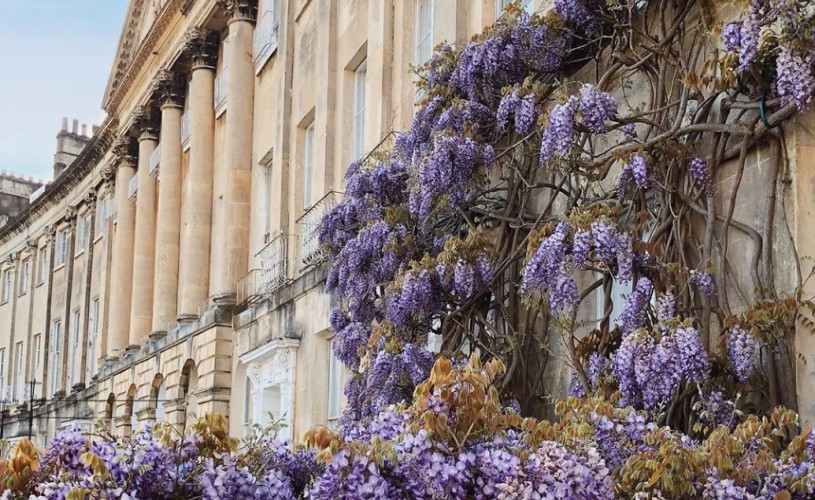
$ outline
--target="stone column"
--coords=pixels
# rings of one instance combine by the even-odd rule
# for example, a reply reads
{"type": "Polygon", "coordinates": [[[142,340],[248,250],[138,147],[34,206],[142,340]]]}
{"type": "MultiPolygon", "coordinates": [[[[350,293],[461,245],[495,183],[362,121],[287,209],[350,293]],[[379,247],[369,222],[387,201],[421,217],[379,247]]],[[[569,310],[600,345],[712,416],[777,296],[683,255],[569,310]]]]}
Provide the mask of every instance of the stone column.
{"type": "Polygon", "coordinates": [[[115,237],[113,243],[110,301],[110,311],[107,348],[107,354],[110,359],[119,357],[128,344],[132,291],[134,236],[135,208],[128,196],[128,186],[136,171],[136,154],[134,141],[130,137],[124,136],[117,139],[113,147],[116,167],[115,180],[115,201],[117,209],[115,237]]]}
{"type": "Polygon", "coordinates": [[[215,303],[234,303],[236,296],[237,281],[246,274],[248,266],[252,147],[254,92],[254,65],[252,59],[253,37],[257,4],[250,0],[226,0],[230,42],[227,46],[229,63],[227,78],[227,89],[224,162],[216,168],[225,170],[223,176],[225,183],[224,215],[213,241],[223,249],[221,262],[215,267],[213,291],[215,303]]]}
{"type": "Polygon", "coordinates": [[[188,35],[185,46],[192,63],[189,107],[191,132],[190,137],[189,168],[183,187],[184,191],[182,213],[181,247],[184,251],[179,277],[180,299],[179,320],[192,319],[198,314],[198,306],[207,300],[209,293],[210,244],[211,238],[214,155],[214,134],[215,114],[213,105],[215,72],[218,46],[218,34],[195,28],[188,35]]]}
{"type": "Polygon", "coordinates": [[[160,139],[161,149],[156,240],[155,245],[155,273],[153,305],[152,335],[156,336],[167,331],[169,325],[174,323],[177,315],[181,202],[181,161],[182,157],[181,124],[184,85],[177,74],[164,70],[157,77],[156,88],[161,103],[161,120],[160,139]]]}
{"type": "Polygon", "coordinates": [[[137,111],[136,126],[139,131],[138,182],[136,208],[132,302],[130,320],[129,351],[138,351],[143,341],[152,330],[155,237],[156,217],[156,180],[150,173],[150,161],[152,153],[156,149],[158,140],[156,123],[153,119],[151,107],[144,107],[137,111]]]}

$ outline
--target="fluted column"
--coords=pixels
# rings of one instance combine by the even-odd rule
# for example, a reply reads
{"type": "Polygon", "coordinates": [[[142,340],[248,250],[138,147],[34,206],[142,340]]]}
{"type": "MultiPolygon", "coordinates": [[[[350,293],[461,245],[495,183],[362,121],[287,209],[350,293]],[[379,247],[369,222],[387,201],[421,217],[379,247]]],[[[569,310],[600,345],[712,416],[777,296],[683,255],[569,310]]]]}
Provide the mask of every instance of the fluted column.
{"type": "Polygon", "coordinates": [[[128,345],[132,291],[135,207],[128,197],[128,186],[136,171],[136,163],[135,144],[131,138],[125,136],[117,139],[114,148],[116,170],[115,177],[115,201],[117,209],[117,217],[116,230],[113,243],[112,267],[111,272],[110,312],[107,348],[108,358],[117,358],[128,345]]]}
{"type": "Polygon", "coordinates": [[[182,213],[182,224],[181,245],[184,257],[181,262],[179,283],[180,291],[179,321],[198,315],[198,306],[208,298],[209,288],[210,249],[212,214],[214,152],[213,148],[215,116],[213,104],[215,71],[218,43],[217,34],[197,29],[189,33],[185,46],[192,61],[189,110],[191,130],[188,173],[185,180],[182,213]]]}
{"type": "Polygon", "coordinates": [[[227,94],[225,134],[225,161],[217,167],[225,169],[223,177],[226,181],[225,187],[224,212],[215,242],[223,247],[220,267],[213,277],[216,281],[214,288],[216,302],[226,303],[235,302],[237,281],[247,272],[249,249],[249,233],[253,118],[254,96],[254,65],[252,59],[253,36],[257,6],[252,0],[226,0],[230,42],[227,46],[229,63],[227,79],[227,94]]]}
{"type": "Polygon", "coordinates": [[[182,155],[181,132],[181,122],[183,107],[183,84],[176,74],[163,70],[157,79],[156,89],[161,103],[161,118],[160,139],[161,149],[159,182],[157,224],[155,248],[155,269],[152,330],[155,336],[165,331],[175,322],[177,314],[181,207],[181,163],[182,155]]]}
{"type": "Polygon", "coordinates": [[[138,152],[137,191],[135,225],[133,285],[128,350],[138,350],[142,342],[152,330],[155,234],[156,222],[156,180],[150,173],[150,162],[152,153],[156,149],[158,140],[156,126],[152,116],[153,110],[148,106],[137,111],[136,126],[140,133],[138,141],[138,152]]]}

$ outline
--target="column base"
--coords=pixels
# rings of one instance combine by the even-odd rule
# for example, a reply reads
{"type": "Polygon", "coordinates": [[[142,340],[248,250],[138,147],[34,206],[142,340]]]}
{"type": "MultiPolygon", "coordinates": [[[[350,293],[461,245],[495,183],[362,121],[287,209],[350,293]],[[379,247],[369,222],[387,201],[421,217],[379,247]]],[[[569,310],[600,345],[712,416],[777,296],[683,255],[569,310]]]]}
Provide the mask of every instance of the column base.
{"type": "Polygon", "coordinates": [[[56,392],[55,391],[53,398],[56,399],[62,399],[66,396],[66,392],[64,390],[60,390],[56,392]]]}
{"type": "Polygon", "coordinates": [[[105,367],[108,367],[116,363],[120,360],[120,356],[118,355],[109,355],[105,357],[104,362],[105,367]]]}
{"type": "Polygon", "coordinates": [[[213,295],[212,300],[215,305],[220,306],[232,306],[236,305],[236,301],[237,297],[234,292],[221,292],[213,295]]]}
{"type": "Polygon", "coordinates": [[[75,393],[83,391],[86,387],[85,383],[81,382],[74,384],[71,389],[71,393],[75,393]]]}
{"type": "Polygon", "coordinates": [[[180,324],[188,324],[194,322],[200,317],[196,314],[192,313],[182,313],[184,314],[180,314],[177,318],[177,322],[180,324]]]}
{"type": "Polygon", "coordinates": [[[130,344],[132,345],[128,345],[125,349],[125,356],[129,356],[137,353],[141,350],[141,346],[140,345],[130,344]]]}
{"type": "Polygon", "coordinates": [[[149,339],[154,341],[162,339],[167,336],[167,332],[165,331],[158,330],[150,333],[148,336],[149,339]]]}

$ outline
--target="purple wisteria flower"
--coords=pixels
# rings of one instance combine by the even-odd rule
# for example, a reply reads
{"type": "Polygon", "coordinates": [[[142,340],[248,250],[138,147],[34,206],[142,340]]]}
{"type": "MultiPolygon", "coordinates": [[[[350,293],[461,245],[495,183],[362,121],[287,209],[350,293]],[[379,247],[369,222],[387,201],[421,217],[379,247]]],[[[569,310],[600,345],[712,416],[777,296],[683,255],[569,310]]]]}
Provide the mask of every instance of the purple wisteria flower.
{"type": "Polygon", "coordinates": [[[748,379],[752,372],[754,367],[757,348],[755,338],[746,330],[738,324],[734,324],[730,329],[728,333],[728,356],[735,375],[738,380],[743,383],[748,379]]]}

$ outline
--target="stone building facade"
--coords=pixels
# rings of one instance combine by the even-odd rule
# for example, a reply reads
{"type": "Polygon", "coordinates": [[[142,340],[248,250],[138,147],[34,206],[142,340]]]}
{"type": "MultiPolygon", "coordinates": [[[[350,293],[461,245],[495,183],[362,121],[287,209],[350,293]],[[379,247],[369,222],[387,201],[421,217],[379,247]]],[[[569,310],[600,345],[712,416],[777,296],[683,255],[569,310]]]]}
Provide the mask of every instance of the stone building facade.
{"type": "MultiPolygon", "coordinates": [[[[131,0],[103,103],[107,117],[78,156],[19,217],[0,230],[0,275],[9,282],[0,302],[0,388],[4,397],[1,427],[6,438],[16,439],[32,434],[41,445],[61,427],[102,418],[116,435],[125,436],[157,419],[183,425],[190,417],[212,411],[229,416],[231,434],[240,436],[251,424],[268,422],[270,413],[288,423],[284,433],[297,440],[313,424],[334,424],[342,408],[343,367],[332,357],[328,313],[333,299],[322,290],[326,267],[315,238],[321,215],[342,196],[345,166],[391,139],[391,132],[409,128],[417,97],[410,66],[425,63],[437,42],[467,39],[495,21],[509,2],[494,0],[131,0]]],[[[804,251],[815,248],[804,218],[815,209],[809,177],[795,181],[793,232],[804,251]]],[[[811,134],[795,132],[789,138],[799,172],[815,168],[811,134]]],[[[524,8],[546,10],[546,0],[525,0],[524,8]]],[[[798,382],[811,389],[812,374],[802,369],[798,382]]],[[[813,345],[800,345],[803,356],[813,360],[813,345]]]]}

